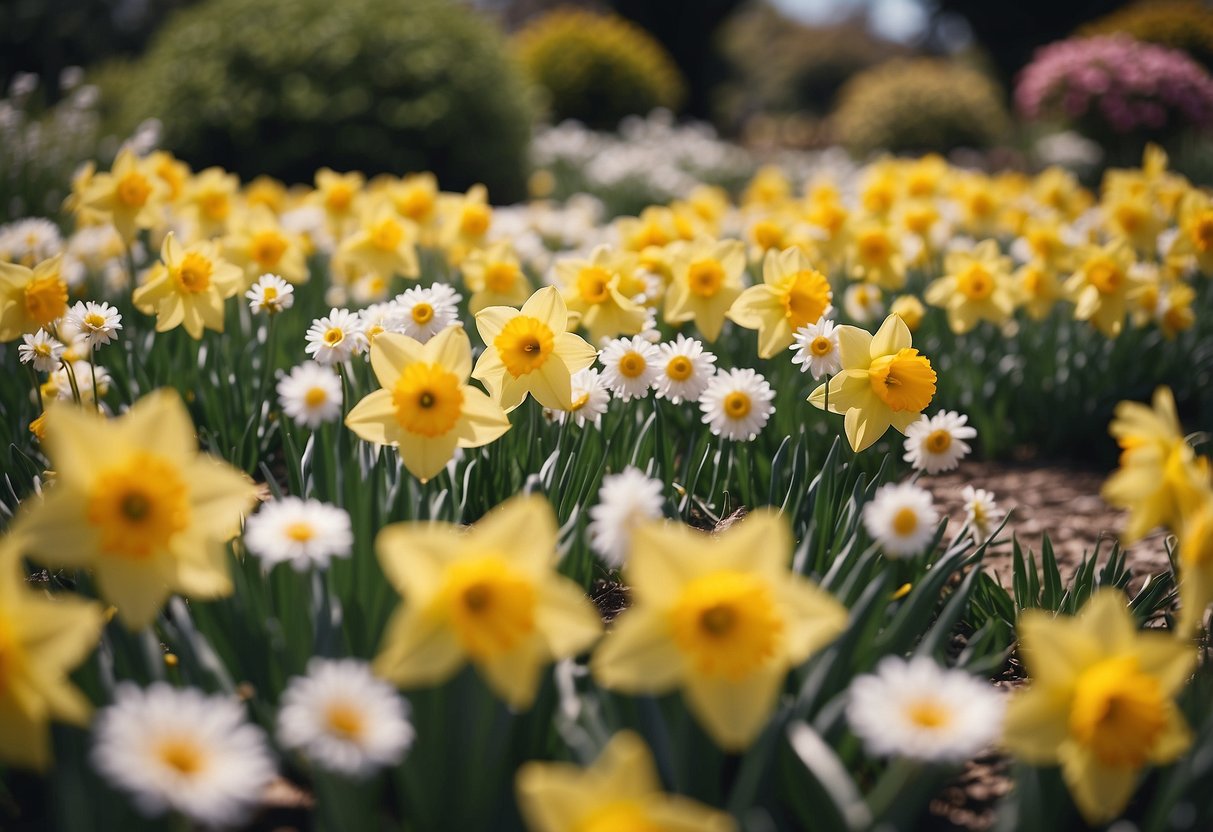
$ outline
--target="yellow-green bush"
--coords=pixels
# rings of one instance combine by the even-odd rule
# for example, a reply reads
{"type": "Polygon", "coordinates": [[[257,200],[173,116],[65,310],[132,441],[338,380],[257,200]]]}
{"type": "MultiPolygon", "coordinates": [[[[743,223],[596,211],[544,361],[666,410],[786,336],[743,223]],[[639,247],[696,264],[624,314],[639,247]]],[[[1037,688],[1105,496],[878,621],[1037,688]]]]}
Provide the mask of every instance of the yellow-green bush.
{"type": "Polygon", "coordinates": [[[657,107],[678,108],[684,93],[683,81],[675,64],[661,45],[642,29],[617,16],[598,14],[580,9],[562,8],[549,13],[531,23],[516,35],[517,53],[529,77],[539,89],[554,121],[573,118],[595,127],[614,127],[623,116],[646,113],[657,107]]]}
{"type": "Polygon", "coordinates": [[[1000,89],[988,76],[956,62],[939,59],[920,58],[891,61],[855,76],[840,92],[838,107],[832,117],[837,140],[858,154],[884,149],[893,152],[932,150],[945,151],[958,147],[983,147],[995,144],[1009,128],[1010,124],[1000,89]]]}
{"type": "Polygon", "coordinates": [[[1091,22],[1078,30],[1078,34],[1087,36],[1123,33],[1136,39],[1186,51],[1205,66],[1213,68],[1213,9],[1199,0],[1143,0],[1091,22]]]}

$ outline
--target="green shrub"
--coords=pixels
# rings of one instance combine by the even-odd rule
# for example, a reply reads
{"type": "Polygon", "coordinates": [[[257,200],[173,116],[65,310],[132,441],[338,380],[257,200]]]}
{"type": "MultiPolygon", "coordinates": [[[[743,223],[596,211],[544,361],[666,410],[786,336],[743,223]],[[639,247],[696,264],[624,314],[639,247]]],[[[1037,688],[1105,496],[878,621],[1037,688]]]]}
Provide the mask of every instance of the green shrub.
{"type": "Polygon", "coordinates": [[[984,74],[956,62],[938,59],[919,58],[908,60],[894,60],[857,75],[840,92],[838,106],[832,118],[838,140],[856,153],[886,150],[893,152],[920,151],[946,151],[959,147],[985,147],[997,143],[1009,129],[1010,123],[999,87],[984,74]]]}
{"type": "Polygon", "coordinates": [[[1096,20],[1080,28],[1076,34],[1084,36],[1105,35],[1123,33],[1135,39],[1185,51],[1207,67],[1213,69],[1213,10],[1199,0],[1147,0],[1138,2],[1096,20]]]}
{"type": "Polygon", "coordinates": [[[321,166],[377,172],[435,171],[444,187],[459,188],[483,181],[497,200],[519,198],[525,194],[526,156],[531,120],[524,84],[493,25],[449,0],[209,0],[174,17],[124,79],[115,107],[118,131],[151,116],[163,121],[164,145],[195,166],[218,164],[244,175],[269,174],[290,181],[309,180],[321,166]]]}
{"type": "Polygon", "coordinates": [[[657,107],[678,108],[684,93],[683,81],[676,66],[661,45],[643,30],[619,17],[574,9],[557,9],[534,21],[518,33],[515,40],[519,57],[529,77],[542,92],[553,120],[576,119],[592,127],[614,128],[623,117],[634,114],[645,114],[657,107]]]}

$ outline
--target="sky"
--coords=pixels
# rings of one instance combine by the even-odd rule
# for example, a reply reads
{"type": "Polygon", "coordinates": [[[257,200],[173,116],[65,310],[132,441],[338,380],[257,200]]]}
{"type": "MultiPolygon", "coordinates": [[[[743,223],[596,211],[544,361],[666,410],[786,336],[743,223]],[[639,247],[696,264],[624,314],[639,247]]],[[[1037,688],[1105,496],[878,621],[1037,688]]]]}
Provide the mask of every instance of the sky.
{"type": "Polygon", "coordinates": [[[772,0],[773,4],[788,16],[811,25],[823,25],[838,21],[866,9],[872,31],[877,35],[899,42],[913,41],[923,33],[927,25],[928,15],[924,0],[772,0]]]}

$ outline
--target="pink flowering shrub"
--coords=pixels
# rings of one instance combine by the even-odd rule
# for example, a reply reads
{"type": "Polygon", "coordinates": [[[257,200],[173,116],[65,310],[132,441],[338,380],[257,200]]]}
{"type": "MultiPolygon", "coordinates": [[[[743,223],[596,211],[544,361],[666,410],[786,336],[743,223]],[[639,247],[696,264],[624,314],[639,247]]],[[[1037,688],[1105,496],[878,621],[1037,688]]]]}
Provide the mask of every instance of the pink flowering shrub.
{"type": "Polygon", "coordinates": [[[1206,129],[1213,124],[1213,79],[1206,70],[1181,51],[1134,40],[1124,35],[1063,40],[1039,49],[1031,63],[1020,73],[1014,97],[1019,112],[1032,119],[1061,117],[1096,138],[1103,134],[1146,134],[1154,136],[1178,132],[1186,128],[1206,129]]]}

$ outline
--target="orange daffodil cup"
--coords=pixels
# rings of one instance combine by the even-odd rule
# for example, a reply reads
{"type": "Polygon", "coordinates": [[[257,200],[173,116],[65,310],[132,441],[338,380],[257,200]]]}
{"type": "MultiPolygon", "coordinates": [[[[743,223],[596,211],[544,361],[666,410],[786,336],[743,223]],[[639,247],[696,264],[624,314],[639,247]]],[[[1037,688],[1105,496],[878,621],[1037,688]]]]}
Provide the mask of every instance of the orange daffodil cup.
{"type": "Polygon", "coordinates": [[[378,335],[370,346],[371,365],[381,388],[364,397],[348,414],[345,424],[363,440],[396,447],[406,468],[423,482],[440,472],[459,448],[479,447],[497,439],[511,427],[504,410],[486,394],[466,383],[472,366],[470,342],[463,327],[449,327],[424,344],[404,335],[389,332],[378,335]]]}
{"type": "Polygon", "coordinates": [[[788,672],[837,636],[844,628],[848,612],[831,595],[789,569],[794,544],[786,521],[773,512],[760,509],[722,533],[710,535],[679,524],[652,523],[638,528],[624,573],[634,599],[592,658],[593,677],[603,686],[631,694],[659,694],[680,688],[689,708],[712,739],[725,751],[741,751],[748,747],[763,729],[775,708],[788,672]]]}
{"type": "Polygon", "coordinates": [[[840,372],[813,391],[808,400],[816,407],[843,414],[845,433],[854,451],[859,452],[871,446],[892,426],[904,434],[908,425],[918,419],[935,395],[937,375],[929,360],[913,348],[910,330],[899,315],[890,315],[874,335],[855,327],[844,325],[836,329],[839,341],[840,372]]]}

